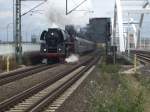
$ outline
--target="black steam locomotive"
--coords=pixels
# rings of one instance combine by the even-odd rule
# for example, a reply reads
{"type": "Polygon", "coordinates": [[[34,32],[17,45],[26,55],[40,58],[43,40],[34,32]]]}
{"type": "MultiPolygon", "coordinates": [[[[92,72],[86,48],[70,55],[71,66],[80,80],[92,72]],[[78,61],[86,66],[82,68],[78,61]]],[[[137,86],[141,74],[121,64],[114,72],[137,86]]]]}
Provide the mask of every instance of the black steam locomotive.
{"type": "Polygon", "coordinates": [[[42,58],[47,60],[48,61],[64,61],[65,58],[69,56],[69,55],[73,53],[78,54],[82,54],[86,52],[93,51],[95,48],[95,44],[94,42],[83,39],[76,36],[69,35],[67,31],[57,28],[49,28],[48,31],[44,31],[42,32],[40,40],[41,40],[41,52],[42,58]]]}

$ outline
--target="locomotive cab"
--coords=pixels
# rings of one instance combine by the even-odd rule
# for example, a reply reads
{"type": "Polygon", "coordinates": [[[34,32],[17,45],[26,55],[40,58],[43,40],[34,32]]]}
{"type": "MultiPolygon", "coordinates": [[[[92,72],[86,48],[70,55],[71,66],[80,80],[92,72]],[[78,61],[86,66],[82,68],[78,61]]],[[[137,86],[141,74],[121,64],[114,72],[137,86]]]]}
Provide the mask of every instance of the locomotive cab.
{"type": "Polygon", "coordinates": [[[59,59],[66,56],[67,55],[66,46],[66,42],[69,37],[66,32],[60,29],[56,28],[57,29],[53,28],[49,28],[48,31],[43,31],[42,35],[41,33],[41,39],[40,37],[41,43],[41,53],[44,58],[50,59],[54,58],[52,59],[56,58],[54,59],[59,59]]]}
{"type": "Polygon", "coordinates": [[[41,35],[41,40],[43,41],[43,45],[41,47],[41,52],[44,53],[65,53],[65,48],[64,41],[67,39],[63,37],[66,37],[64,36],[63,35],[63,34],[61,30],[55,29],[49,29],[48,32],[45,32],[45,30],[43,35],[41,35]]]}

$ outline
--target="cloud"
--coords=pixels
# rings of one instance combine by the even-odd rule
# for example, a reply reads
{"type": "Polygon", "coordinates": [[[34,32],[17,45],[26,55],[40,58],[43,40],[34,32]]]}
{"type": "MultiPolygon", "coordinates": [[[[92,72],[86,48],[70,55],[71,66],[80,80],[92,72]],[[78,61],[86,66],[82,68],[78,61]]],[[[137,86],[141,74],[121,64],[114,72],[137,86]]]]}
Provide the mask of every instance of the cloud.
{"type": "MultiPolygon", "coordinates": [[[[57,26],[63,27],[68,24],[82,25],[88,23],[89,18],[90,14],[86,12],[80,11],[73,12],[68,15],[65,14],[65,10],[66,8],[65,4],[65,0],[59,1],[61,0],[57,0],[53,1],[49,0],[47,5],[45,9],[45,16],[47,19],[47,21],[50,26],[54,24],[59,25],[57,26]]],[[[72,3],[68,2],[68,10],[72,10],[72,8],[73,8],[82,1],[77,0],[76,2],[72,3]]],[[[78,10],[87,10],[87,7],[89,7],[89,4],[88,4],[90,0],[88,0],[85,4],[78,8],[78,10]]]]}

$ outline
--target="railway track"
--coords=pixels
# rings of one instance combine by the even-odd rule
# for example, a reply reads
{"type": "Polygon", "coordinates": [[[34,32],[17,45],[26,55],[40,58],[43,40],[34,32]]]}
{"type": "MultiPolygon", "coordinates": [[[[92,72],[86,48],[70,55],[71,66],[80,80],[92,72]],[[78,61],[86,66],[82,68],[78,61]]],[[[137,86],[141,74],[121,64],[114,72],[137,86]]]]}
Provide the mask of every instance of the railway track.
{"type": "Polygon", "coordinates": [[[25,69],[21,69],[16,71],[11,71],[7,73],[1,73],[0,75],[0,79],[3,78],[10,76],[12,76],[20,73],[29,71],[43,66],[45,65],[35,65],[37,66],[33,66],[25,69]]]}
{"type": "Polygon", "coordinates": [[[43,110],[58,97],[64,92],[73,84],[79,79],[81,78],[81,76],[95,64],[99,58],[98,55],[97,57],[88,59],[80,64],[77,65],[71,68],[66,71],[63,71],[60,73],[55,77],[52,78],[54,79],[49,79],[33,87],[26,90],[21,93],[10,98],[0,103],[0,109],[1,111],[14,112],[40,112],[43,110]]]}
{"type": "Polygon", "coordinates": [[[150,62],[150,56],[146,54],[136,53],[139,61],[145,64],[149,64],[150,62]]]}
{"type": "MultiPolygon", "coordinates": [[[[143,64],[150,64],[150,57],[149,52],[145,53],[147,52],[141,52],[135,51],[131,53],[130,58],[133,59],[134,59],[134,54],[136,54],[137,58],[137,60],[143,64]]],[[[125,58],[128,59],[126,57],[129,57],[127,56],[129,55],[125,54],[125,58]]]]}
{"type": "Polygon", "coordinates": [[[27,69],[21,70],[14,72],[1,75],[0,76],[0,86],[1,86],[8,83],[12,82],[16,80],[21,79],[23,78],[31,75],[37,73],[48,69],[51,68],[58,66],[60,64],[55,64],[53,65],[40,65],[33,67],[27,69]]]}
{"type": "Polygon", "coordinates": [[[133,54],[136,54],[137,56],[137,60],[144,64],[149,64],[150,62],[150,52],[148,51],[136,50],[132,50],[131,53],[131,55],[132,53],[131,58],[134,58],[133,54]]]}

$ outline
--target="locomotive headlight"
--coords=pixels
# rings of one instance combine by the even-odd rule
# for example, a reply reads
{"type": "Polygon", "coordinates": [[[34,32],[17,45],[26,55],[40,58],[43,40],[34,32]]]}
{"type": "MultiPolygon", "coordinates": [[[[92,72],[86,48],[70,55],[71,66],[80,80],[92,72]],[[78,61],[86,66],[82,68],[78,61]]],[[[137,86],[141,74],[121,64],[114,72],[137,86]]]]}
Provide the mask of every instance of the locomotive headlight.
{"type": "Polygon", "coordinates": [[[46,49],[43,50],[46,52],[46,49]]]}
{"type": "Polygon", "coordinates": [[[57,50],[61,51],[63,49],[60,48],[57,50]]]}
{"type": "Polygon", "coordinates": [[[53,36],[54,34],[52,31],[51,35],[53,36]]]}

